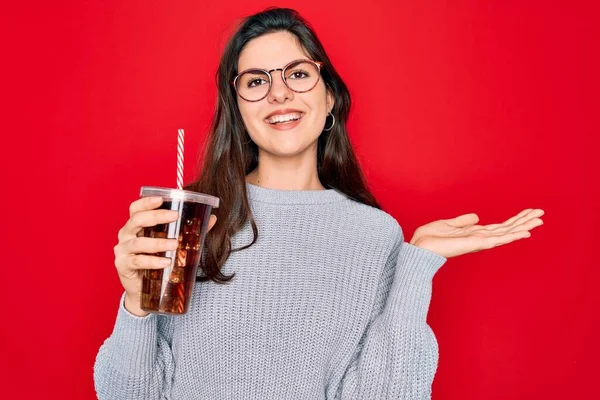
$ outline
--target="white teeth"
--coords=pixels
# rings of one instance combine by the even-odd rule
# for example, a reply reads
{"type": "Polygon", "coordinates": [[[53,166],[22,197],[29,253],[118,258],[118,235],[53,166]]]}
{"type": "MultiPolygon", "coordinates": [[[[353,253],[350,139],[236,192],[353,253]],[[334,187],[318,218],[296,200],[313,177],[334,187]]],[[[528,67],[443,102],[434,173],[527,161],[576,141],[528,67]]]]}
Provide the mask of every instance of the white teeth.
{"type": "Polygon", "coordinates": [[[280,122],[285,122],[293,120],[297,120],[301,118],[302,115],[299,113],[289,113],[291,114],[277,115],[273,116],[267,119],[270,124],[274,124],[280,122]]]}

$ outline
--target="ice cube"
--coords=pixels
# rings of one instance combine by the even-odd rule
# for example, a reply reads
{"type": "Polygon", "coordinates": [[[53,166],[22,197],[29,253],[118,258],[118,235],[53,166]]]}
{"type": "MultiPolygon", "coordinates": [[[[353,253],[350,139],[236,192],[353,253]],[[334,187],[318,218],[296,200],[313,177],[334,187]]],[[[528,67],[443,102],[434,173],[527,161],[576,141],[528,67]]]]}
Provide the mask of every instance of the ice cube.
{"type": "Polygon", "coordinates": [[[175,283],[181,283],[184,281],[184,277],[185,269],[181,267],[177,267],[172,270],[172,271],[169,278],[170,282],[175,283]]]}

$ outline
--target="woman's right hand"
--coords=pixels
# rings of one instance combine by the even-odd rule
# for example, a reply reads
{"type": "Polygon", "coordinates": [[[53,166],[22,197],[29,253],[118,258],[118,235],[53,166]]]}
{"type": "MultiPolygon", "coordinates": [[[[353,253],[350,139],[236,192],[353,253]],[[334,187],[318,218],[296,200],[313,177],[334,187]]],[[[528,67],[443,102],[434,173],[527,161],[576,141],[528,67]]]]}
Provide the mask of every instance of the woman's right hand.
{"type": "MultiPolygon", "coordinates": [[[[156,210],[162,203],[162,197],[145,197],[132,202],[129,209],[130,217],[128,221],[118,232],[118,244],[114,247],[115,265],[122,285],[126,292],[125,301],[125,308],[134,315],[143,316],[149,314],[140,308],[142,277],[141,270],[150,269],[161,269],[170,265],[170,260],[165,257],[161,257],[150,255],[154,253],[177,249],[178,239],[151,238],[139,236],[144,228],[172,222],[178,220],[178,212],[170,210],[156,210]]],[[[211,214],[208,226],[209,231],[216,222],[216,216],[211,214]]]]}

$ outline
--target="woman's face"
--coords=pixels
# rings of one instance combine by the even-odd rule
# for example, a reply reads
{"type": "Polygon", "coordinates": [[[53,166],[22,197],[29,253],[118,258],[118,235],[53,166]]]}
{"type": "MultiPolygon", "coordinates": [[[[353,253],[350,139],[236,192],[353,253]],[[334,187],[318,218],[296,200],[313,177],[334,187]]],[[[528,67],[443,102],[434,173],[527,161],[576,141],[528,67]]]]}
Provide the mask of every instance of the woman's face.
{"type": "MultiPolygon", "coordinates": [[[[265,98],[256,102],[248,102],[237,95],[237,103],[246,128],[250,137],[262,151],[278,156],[294,156],[309,150],[316,150],[316,142],[324,127],[327,115],[333,107],[334,101],[333,95],[327,90],[322,78],[312,90],[302,93],[292,91],[284,83],[281,76],[281,71],[271,71],[272,79],[271,90],[265,98]],[[269,118],[270,114],[283,110],[289,110],[283,115],[294,114],[302,116],[298,121],[273,124],[275,120],[269,118]]],[[[284,31],[264,35],[250,41],[241,53],[238,62],[238,71],[242,71],[252,68],[260,68],[268,71],[277,68],[282,68],[290,62],[299,59],[310,59],[291,33],[284,31]]]]}

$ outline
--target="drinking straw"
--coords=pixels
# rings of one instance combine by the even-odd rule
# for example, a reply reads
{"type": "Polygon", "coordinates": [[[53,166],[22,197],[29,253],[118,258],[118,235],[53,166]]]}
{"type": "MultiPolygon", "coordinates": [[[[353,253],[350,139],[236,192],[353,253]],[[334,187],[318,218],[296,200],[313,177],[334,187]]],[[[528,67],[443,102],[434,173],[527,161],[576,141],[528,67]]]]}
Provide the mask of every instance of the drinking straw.
{"type": "Polygon", "coordinates": [[[183,188],[183,180],[184,158],[184,129],[178,129],[178,133],[177,156],[177,188],[181,191],[183,188]]]}

